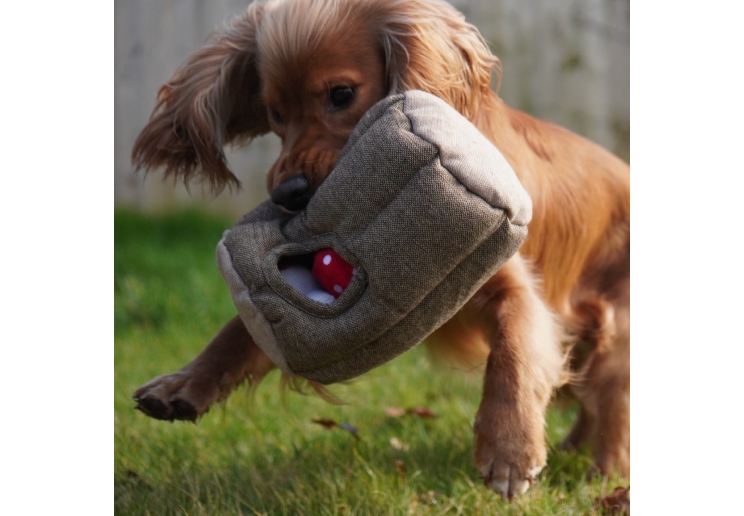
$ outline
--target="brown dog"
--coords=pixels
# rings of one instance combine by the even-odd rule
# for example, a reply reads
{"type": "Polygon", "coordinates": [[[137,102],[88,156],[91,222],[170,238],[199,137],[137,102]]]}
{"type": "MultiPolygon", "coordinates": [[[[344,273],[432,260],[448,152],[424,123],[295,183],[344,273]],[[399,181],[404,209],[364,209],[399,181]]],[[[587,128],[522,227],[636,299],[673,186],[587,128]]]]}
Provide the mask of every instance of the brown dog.
{"type": "MultiPolygon", "coordinates": [[[[491,74],[500,67],[476,29],[448,4],[437,0],[274,0],[256,2],[191,57],[160,90],[154,114],[134,145],[133,160],[139,168],[165,167],[165,173],[187,180],[199,175],[218,189],[238,182],[225,163],[222,146],[274,130],[283,142],[282,152],[267,178],[272,201],[292,212],[300,211],[333,168],[342,148],[361,115],[387,94],[418,88],[441,97],[474,123],[503,153],[534,200],[528,238],[517,255],[486,283],[457,315],[426,341],[441,356],[453,359],[470,359],[484,343],[488,350],[483,397],[475,422],[475,462],[487,485],[506,498],[524,492],[545,463],[544,414],[554,388],[566,382],[565,342],[580,341],[570,359],[577,378],[572,387],[583,407],[566,445],[591,444],[597,469],[629,475],[629,166],[604,149],[562,128],[509,108],[490,90],[491,74]]],[[[235,317],[195,360],[176,373],[152,380],[134,394],[140,409],[154,418],[195,420],[245,379],[256,381],[274,367],[235,317]]]]}

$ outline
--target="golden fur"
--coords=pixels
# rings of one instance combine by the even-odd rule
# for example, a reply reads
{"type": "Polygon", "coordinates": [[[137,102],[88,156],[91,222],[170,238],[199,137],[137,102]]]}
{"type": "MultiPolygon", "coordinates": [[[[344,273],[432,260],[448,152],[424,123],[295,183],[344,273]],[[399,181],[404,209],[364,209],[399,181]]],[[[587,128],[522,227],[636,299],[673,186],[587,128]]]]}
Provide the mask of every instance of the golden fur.
{"type": "MultiPolygon", "coordinates": [[[[226,165],[222,147],[273,130],[283,139],[282,153],[266,178],[270,194],[293,178],[306,178],[311,194],[332,170],[341,149],[362,113],[387,94],[418,88],[441,97],[468,118],[502,151],[533,199],[534,210],[529,235],[519,253],[476,293],[466,307],[429,339],[429,346],[445,359],[467,360],[487,352],[483,399],[476,418],[475,462],[488,486],[507,498],[524,492],[545,463],[544,414],[552,392],[566,381],[565,343],[578,341],[570,360],[576,379],[572,388],[583,404],[579,419],[565,445],[591,444],[597,469],[629,475],[629,166],[602,148],[562,128],[509,108],[491,90],[492,74],[500,79],[500,65],[476,29],[448,4],[434,0],[271,0],[256,2],[191,57],[160,90],[153,116],[133,147],[133,160],[139,168],[164,167],[165,174],[188,180],[201,176],[217,190],[238,182],[226,165]],[[353,90],[353,100],[340,108],[330,100],[336,87],[353,90]]],[[[195,419],[245,378],[258,379],[273,367],[236,317],[193,362],[175,374],[153,380],[134,394],[142,411],[161,419],[195,419]]]]}

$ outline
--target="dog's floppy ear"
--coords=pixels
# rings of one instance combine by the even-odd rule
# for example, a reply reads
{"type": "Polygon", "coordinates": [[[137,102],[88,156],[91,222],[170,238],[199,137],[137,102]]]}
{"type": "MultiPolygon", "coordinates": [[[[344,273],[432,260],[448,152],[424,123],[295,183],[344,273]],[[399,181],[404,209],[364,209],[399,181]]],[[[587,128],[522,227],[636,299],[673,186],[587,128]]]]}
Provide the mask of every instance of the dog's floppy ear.
{"type": "Polygon", "coordinates": [[[424,90],[445,100],[467,118],[472,120],[484,95],[489,94],[491,87],[491,75],[494,71],[500,81],[500,60],[490,52],[487,44],[475,27],[467,23],[463,15],[447,3],[439,1],[427,2],[419,0],[382,2],[383,10],[389,9],[382,17],[379,31],[386,56],[387,70],[390,93],[400,93],[412,89],[424,90]]]}
{"type": "Polygon", "coordinates": [[[259,96],[259,79],[256,69],[256,33],[263,7],[262,3],[254,3],[242,14],[225,27],[211,35],[204,47],[191,56],[160,89],[156,105],[149,121],[136,140],[132,153],[132,160],[137,169],[149,170],[161,166],[165,167],[165,175],[181,179],[186,183],[196,175],[208,181],[215,193],[228,185],[237,186],[239,181],[227,166],[223,146],[234,141],[244,142],[269,131],[266,110],[259,96]]]}

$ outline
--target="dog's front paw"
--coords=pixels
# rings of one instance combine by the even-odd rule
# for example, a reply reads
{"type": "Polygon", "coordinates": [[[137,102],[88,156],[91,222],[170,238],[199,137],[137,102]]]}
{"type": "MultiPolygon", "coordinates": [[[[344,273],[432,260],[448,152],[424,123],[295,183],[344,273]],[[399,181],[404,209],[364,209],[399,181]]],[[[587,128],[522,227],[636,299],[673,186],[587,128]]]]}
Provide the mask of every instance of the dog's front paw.
{"type": "Polygon", "coordinates": [[[515,420],[495,420],[479,412],[474,428],[476,444],[475,449],[475,464],[481,475],[486,486],[501,495],[502,499],[507,499],[511,501],[513,497],[523,494],[527,491],[545,465],[547,455],[542,428],[537,429],[517,424],[515,420]]]}
{"type": "Polygon", "coordinates": [[[209,388],[208,382],[203,382],[188,370],[182,369],[181,371],[168,375],[156,377],[141,387],[134,393],[133,397],[137,404],[135,408],[152,418],[170,421],[176,420],[195,421],[200,416],[208,411],[209,407],[218,395],[218,390],[215,386],[209,388]]]}

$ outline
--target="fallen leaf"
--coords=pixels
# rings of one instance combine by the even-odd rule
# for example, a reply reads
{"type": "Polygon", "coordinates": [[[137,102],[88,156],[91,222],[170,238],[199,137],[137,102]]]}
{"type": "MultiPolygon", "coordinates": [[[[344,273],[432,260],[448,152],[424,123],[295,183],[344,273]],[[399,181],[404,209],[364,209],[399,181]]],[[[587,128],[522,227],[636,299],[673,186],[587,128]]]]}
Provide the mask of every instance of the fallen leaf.
{"type": "Polygon", "coordinates": [[[408,444],[401,441],[397,438],[395,437],[391,437],[389,441],[392,447],[398,450],[402,450],[405,451],[409,450],[409,446],[408,444]]]}
{"type": "Polygon", "coordinates": [[[602,498],[596,498],[595,503],[604,514],[617,515],[630,515],[630,502],[629,485],[627,488],[621,487],[616,487],[612,493],[602,498]]]}
{"type": "Polygon", "coordinates": [[[393,418],[397,418],[402,416],[406,414],[405,410],[401,408],[389,406],[385,408],[385,414],[389,417],[393,418]]]}
{"type": "Polygon", "coordinates": [[[348,423],[337,423],[333,420],[327,419],[313,419],[312,422],[320,425],[328,429],[339,428],[348,432],[353,435],[356,439],[361,440],[358,434],[358,429],[354,426],[348,423]]]}
{"type": "Polygon", "coordinates": [[[407,412],[418,416],[422,418],[434,418],[439,417],[426,407],[421,406],[419,407],[415,407],[407,411],[407,412]]]}
{"type": "Polygon", "coordinates": [[[338,426],[336,422],[332,420],[326,419],[313,419],[312,422],[320,425],[325,427],[326,428],[331,429],[337,426],[338,426]]]}

